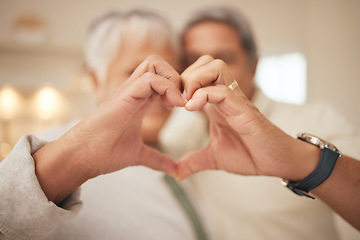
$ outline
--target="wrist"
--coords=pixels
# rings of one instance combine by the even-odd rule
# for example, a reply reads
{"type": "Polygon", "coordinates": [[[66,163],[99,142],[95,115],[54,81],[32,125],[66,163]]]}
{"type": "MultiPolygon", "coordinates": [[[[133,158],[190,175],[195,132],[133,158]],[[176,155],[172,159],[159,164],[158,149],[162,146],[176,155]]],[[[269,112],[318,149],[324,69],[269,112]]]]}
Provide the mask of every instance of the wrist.
{"type": "MultiPolygon", "coordinates": [[[[334,145],[322,139],[308,133],[299,133],[298,138],[311,146],[316,146],[321,152],[320,159],[315,169],[306,178],[299,181],[290,181],[284,185],[296,194],[314,199],[311,195],[307,194],[312,190],[316,188],[329,178],[341,153],[334,145]]],[[[305,166],[309,166],[308,164],[304,164],[305,166]]]]}
{"type": "Polygon", "coordinates": [[[76,146],[69,143],[65,143],[60,137],[60,139],[47,144],[33,154],[35,165],[35,172],[41,187],[48,199],[48,200],[58,204],[90,178],[88,173],[85,168],[83,168],[76,157],[78,155],[76,146]]]}
{"type": "Polygon", "coordinates": [[[321,150],[317,147],[311,144],[305,142],[299,139],[294,139],[294,142],[292,146],[291,165],[289,173],[283,177],[284,180],[294,182],[298,182],[303,180],[313,172],[316,168],[319,162],[321,154],[321,150]]]}

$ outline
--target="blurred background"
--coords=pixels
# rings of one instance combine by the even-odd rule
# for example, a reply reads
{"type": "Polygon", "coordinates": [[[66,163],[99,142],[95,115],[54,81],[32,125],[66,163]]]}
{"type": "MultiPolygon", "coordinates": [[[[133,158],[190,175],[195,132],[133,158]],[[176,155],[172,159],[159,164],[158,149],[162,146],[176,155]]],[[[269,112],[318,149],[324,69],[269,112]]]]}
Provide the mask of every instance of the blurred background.
{"type": "Polygon", "coordinates": [[[93,110],[96,105],[93,89],[84,70],[82,48],[88,23],[102,11],[113,7],[126,9],[141,5],[156,9],[170,20],[176,30],[180,31],[185,21],[192,12],[205,6],[224,5],[236,7],[246,15],[251,23],[259,46],[260,60],[256,78],[259,85],[268,96],[276,100],[298,104],[310,103],[318,100],[328,102],[349,120],[356,128],[360,130],[360,52],[360,0],[354,0],[274,0],[270,1],[264,0],[150,0],[60,0],[0,0],[0,160],[7,155],[22,134],[38,132],[51,127],[79,119],[93,110]]]}

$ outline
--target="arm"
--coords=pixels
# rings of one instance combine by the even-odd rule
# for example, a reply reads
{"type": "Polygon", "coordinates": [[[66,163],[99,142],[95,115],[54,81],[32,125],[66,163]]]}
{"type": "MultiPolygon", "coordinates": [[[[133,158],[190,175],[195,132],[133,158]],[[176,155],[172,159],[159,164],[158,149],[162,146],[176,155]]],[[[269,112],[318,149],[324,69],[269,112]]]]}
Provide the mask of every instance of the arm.
{"type": "Polygon", "coordinates": [[[160,95],[165,103],[171,106],[184,106],[185,102],[180,91],[180,79],[175,70],[163,60],[158,57],[152,56],[144,61],[127,81],[115,90],[113,95],[108,98],[100,107],[57,140],[49,143],[42,142],[31,136],[23,136],[8,157],[0,163],[0,240],[7,237],[19,239],[42,239],[49,235],[54,229],[68,219],[72,218],[81,207],[78,188],[83,182],[100,174],[106,174],[133,165],[142,165],[174,174],[175,165],[171,158],[143,144],[140,133],[141,121],[152,95],[160,95]]]}
{"type": "Polygon", "coordinates": [[[9,239],[4,236],[6,236],[12,239],[42,239],[50,234],[52,230],[64,222],[75,216],[82,206],[80,199],[80,191],[77,190],[72,193],[58,206],[51,202],[49,202],[41,188],[35,173],[35,168],[33,159],[31,155],[47,143],[42,141],[31,135],[25,135],[18,141],[13,150],[5,159],[0,162],[0,239],[9,239]]]}
{"type": "MultiPolygon", "coordinates": [[[[190,153],[180,159],[178,166],[178,178],[182,179],[196,172],[206,169],[219,169],[238,174],[245,175],[274,176],[296,182],[305,179],[316,167],[320,158],[320,151],[317,147],[297,139],[290,137],[266,119],[238,88],[233,91],[226,87],[234,81],[224,64],[215,64],[210,57],[201,58],[182,75],[188,99],[192,99],[185,106],[187,110],[192,111],[203,109],[209,118],[210,126],[210,138],[208,146],[201,150],[190,153]],[[195,78],[197,70],[202,71],[206,69],[208,78],[195,78]]],[[[331,176],[322,184],[311,192],[320,198],[354,226],[360,230],[360,191],[358,191],[360,184],[360,162],[343,155],[339,160],[331,176]]]]}
{"type": "Polygon", "coordinates": [[[338,161],[331,176],[322,184],[318,187],[313,190],[312,193],[323,200],[326,203],[335,211],[339,213],[343,218],[349,222],[358,229],[360,229],[360,193],[359,189],[360,183],[360,161],[347,156],[341,156],[338,161]]]}
{"type": "Polygon", "coordinates": [[[16,239],[42,239],[49,235],[58,226],[75,215],[81,207],[78,188],[83,182],[100,174],[106,174],[133,165],[143,165],[173,174],[175,170],[175,165],[171,158],[143,144],[140,133],[141,120],[152,95],[160,95],[165,103],[171,106],[184,106],[185,102],[180,91],[180,79],[175,70],[163,60],[158,57],[152,56],[144,61],[127,81],[115,90],[113,95],[108,98],[100,107],[57,140],[49,143],[43,142],[33,136],[23,136],[8,157],[0,163],[0,240],[8,237],[16,239]]]}

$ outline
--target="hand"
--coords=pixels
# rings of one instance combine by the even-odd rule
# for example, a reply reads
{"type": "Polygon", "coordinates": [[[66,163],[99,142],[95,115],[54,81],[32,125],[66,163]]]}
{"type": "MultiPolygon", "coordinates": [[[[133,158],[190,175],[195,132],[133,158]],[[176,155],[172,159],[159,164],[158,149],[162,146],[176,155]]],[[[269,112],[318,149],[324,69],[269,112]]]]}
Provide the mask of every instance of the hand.
{"type": "Polygon", "coordinates": [[[140,65],[126,82],[113,91],[112,95],[99,107],[91,114],[57,140],[46,145],[33,154],[36,166],[36,174],[43,189],[49,200],[59,203],[69,194],[90,178],[122,169],[129,166],[142,165],[174,175],[176,170],[175,162],[169,157],[152,148],[145,145],[142,141],[140,132],[142,119],[152,98],[159,95],[166,105],[183,107],[186,102],[180,91],[181,81],[179,74],[167,63],[159,57],[150,56],[140,65]]]}
{"type": "MultiPolygon", "coordinates": [[[[178,161],[178,179],[182,179],[196,172],[207,169],[220,169],[230,172],[243,175],[260,175],[275,176],[292,181],[297,182],[302,180],[314,171],[319,161],[321,152],[319,148],[311,144],[290,137],[267,120],[245,96],[238,87],[233,91],[227,87],[233,80],[224,64],[205,56],[186,70],[182,76],[189,101],[184,107],[191,111],[204,109],[209,119],[210,129],[210,140],[208,145],[203,149],[185,155],[178,161]],[[199,76],[200,72],[207,73],[199,76]]],[[[359,206],[360,194],[357,190],[360,182],[360,161],[343,155],[338,161],[330,177],[318,187],[312,190],[312,194],[316,195],[356,228],[360,230],[359,206]]]]}
{"type": "Polygon", "coordinates": [[[303,146],[301,142],[287,135],[267,120],[245,96],[239,87],[232,91],[228,87],[234,80],[225,64],[208,56],[201,58],[182,74],[187,98],[191,99],[185,106],[187,110],[194,111],[203,109],[208,116],[210,128],[210,137],[209,144],[203,149],[185,155],[178,161],[178,178],[182,179],[196,172],[207,169],[219,169],[242,175],[264,175],[277,176],[289,179],[301,178],[303,173],[310,170],[304,164],[299,166],[288,160],[293,158],[292,154],[298,147],[309,147],[313,152],[317,149],[307,144],[303,146]]]}
{"type": "Polygon", "coordinates": [[[159,57],[151,56],[146,59],[134,72],[128,80],[113,92],[111,96],[91,115],[71,131],[71,137],[84,145],[81,155],[86,156],[85,161],[86,166],[94,170],[94,175],[109,173],[129,166],[138,165],[142,165],[173,174],[175,169],[173,161],[171,158],[160,153],[156,150],[145,145],[142,141],[140,130],[142,121],[151,98],[160,95],[165,104],[171,106],[184,106],[185,100],[180,93],[181,80],[179,75],[169,64],[159,57]]]}

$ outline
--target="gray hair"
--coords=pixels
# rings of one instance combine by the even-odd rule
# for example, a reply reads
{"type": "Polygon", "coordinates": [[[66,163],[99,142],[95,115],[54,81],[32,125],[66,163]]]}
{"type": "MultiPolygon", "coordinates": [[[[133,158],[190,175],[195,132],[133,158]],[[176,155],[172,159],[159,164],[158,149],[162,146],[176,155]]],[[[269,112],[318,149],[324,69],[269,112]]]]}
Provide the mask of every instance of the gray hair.
{"type": "Polygon", "coordinates": [[[226,24],[233,27],[236,30],[242,45],[244,49],[248,55],[249,59],[249,63],[251,66],[256,63],[258,57],[257,48],[253,34],[250,26],[244,15],[240,12],[232,8],[222,7],[210,7],[196,12],[186,25],[182,33],[182,39],[184,42],[184,37],[186,33],[191,27],[200,23],[208,21],[212,21],[226,24]]]}
{"type": "Polygon", "coordinates": [[[109,64],[111,63],[121,47],[122,41],[122,37],[130,34],[134,35],[134,42],[140,44],[148,40],[160,47],[168,45],[176,50],[176,41],[170,25],[167,20],[158,14],[152,11],[144,9],[134,9],[127,12],[122,12],[114,10],[106,12],[94,20],[89,27],[84,49],[85,55],[85,60],[88,68],[94,72],[99,81],[104,81],[106,77],[109,64]]]}

